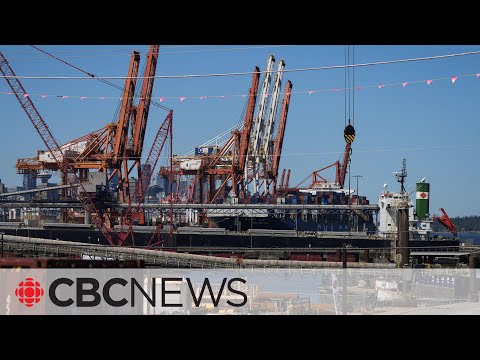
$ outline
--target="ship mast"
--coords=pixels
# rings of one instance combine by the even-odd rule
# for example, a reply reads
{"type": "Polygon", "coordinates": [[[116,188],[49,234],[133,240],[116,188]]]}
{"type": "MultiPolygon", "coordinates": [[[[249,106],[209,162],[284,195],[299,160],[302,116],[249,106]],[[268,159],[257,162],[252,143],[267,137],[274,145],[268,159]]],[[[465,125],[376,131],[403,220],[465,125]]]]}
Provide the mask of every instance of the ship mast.
{"type": "Polygon", "coordinates": [[[405,178],[407,177],[406,164],[406,160],[404,157],[403,162],[402,170],[403,171],[394,173],[396,177],[398,182],[400,182],[401,186],[401,193],[404,194],[406,193],[405,186],[405,178]]]}

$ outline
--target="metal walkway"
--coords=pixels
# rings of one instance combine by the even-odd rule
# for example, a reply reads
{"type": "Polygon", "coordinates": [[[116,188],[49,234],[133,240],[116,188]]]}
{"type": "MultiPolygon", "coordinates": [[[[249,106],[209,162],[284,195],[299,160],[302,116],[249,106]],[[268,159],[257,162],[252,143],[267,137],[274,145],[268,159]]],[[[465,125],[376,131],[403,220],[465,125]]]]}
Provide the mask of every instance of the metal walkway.
{"type": "MultiPolygon", "coordinates": [[[[116,247],[86,244],[66,241],[24,237],[9,235],[3,235],[1,242],[2,250],[35,257],[58,257],[75,255],[82,257],[125,260],[144,260],[148,266],[175,268],[291,268],[342,268],[342,262],[312,261],[266,260],[225,258],[209,256],[178,253],[173,252],[140,248],[116,247]]],[[[351,268],[393,268],[394,264],[358,263],[351,262],[347,264],[351,268]]]]}

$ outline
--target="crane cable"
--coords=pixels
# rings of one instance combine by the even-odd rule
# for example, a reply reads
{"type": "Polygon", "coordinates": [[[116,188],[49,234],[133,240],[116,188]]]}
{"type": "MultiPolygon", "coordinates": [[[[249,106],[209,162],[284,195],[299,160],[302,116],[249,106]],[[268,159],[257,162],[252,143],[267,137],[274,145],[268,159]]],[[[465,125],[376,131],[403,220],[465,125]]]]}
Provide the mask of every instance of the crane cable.
{"type": "Polygon", "coordinates": [[[353,67],[354,63],[351,58],[350,51],[350,45],[346,45],[347,68],[346,66],[347,72],[347,81],[346,79],[347,87],[346,87],[348,94],[348,125],[351,125],[352,113],[352,102],[354,87],[353,89],[354,84],[351,85],[352,72],[351,69],[353,67]]]}
{"type": "MultiPolygon", "coordinates": [[[[346,143],[350,144],[354,142],[355,137],[354,120],[354,94],[355,90],[354,77],[354,70],[351,71],[350,68],[354,68],[357,66],[354,62],[354,51],[352,48],[352,56],[350,56],[350,45],[345,45],[345,107],[344,136],[346,143]],[[347,91],[348,93],[348,126],[346,120],[347,118],[347,91]],[[353,119],[353,125],[352,122],[352,117],[353,119]]],[[[350,153],[351,155],[351,148],[350,153]]]]}
{"type": "MultiPolygon", "coordinates": [[[[352,107],[352,123],[354,128],[355,126],[355,67],[353,67],[352,72],[352,99],[353,102],[352,107]]],[[[355,45],[352,45],[352,64],[355,64],[355,45]]]]}

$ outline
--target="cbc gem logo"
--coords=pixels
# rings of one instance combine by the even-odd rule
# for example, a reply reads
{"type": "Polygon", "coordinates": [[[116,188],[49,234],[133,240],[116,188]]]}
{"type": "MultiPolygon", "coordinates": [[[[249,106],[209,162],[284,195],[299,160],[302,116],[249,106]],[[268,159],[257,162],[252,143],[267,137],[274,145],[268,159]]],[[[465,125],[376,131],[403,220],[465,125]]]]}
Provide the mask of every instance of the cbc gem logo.
{"type": "Polygon", "coordinates": [[[39,302],[41,298],[44,294],[44,289],[40,285],[40,283],[31,278],[26,278],[26,280],[19,283],[18,287],[16,288],[15,293],[20,303],[25,304],[26,307],[31,307],[35,304],[39,302]]]}

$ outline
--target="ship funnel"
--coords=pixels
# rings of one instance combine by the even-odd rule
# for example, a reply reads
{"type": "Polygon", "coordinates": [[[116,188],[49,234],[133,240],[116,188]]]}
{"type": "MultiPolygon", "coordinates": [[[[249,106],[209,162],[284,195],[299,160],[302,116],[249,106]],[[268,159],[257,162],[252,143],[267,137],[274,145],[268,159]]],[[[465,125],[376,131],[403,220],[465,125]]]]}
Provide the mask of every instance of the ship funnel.
{"type": "Polygon", "coordinates": [[[425,220],[427,214],[429,214],[429,192],[430,184],[425,182],[420,182],[416,184],[416,213],[419,220],[425,220]]]}

